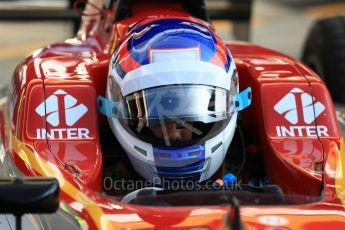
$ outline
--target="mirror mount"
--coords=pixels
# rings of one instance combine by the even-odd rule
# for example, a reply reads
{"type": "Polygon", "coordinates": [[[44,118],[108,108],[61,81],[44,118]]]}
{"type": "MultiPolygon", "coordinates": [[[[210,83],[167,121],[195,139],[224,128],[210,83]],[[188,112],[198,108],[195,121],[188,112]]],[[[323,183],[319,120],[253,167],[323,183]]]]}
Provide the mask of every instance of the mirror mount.
{"type": "Polygon", "coordinates": [[[59,207],[59,184],[56,178],[34,177],[25,177],[23,178],[0,178],[0,214],[13,214],[16,218],[16,229],[21,230],[21,218],[25,213],[35,214],[52,213],[56,212],[59,207]]]}

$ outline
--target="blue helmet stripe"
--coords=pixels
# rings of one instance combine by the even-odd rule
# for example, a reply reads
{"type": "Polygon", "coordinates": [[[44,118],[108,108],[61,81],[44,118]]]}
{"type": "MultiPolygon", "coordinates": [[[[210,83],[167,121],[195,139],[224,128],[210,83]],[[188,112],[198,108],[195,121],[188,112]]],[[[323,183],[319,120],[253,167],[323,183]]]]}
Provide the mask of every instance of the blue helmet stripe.
{"type": "Polygon", "coordinates": [[[131,37],[128,41],[127,47],[133,59],[142,65],[149,64],[149,55],[148,51],[151,49],[177,49],[199,47],[201,52],[201,61],[210,61],[212,57],[216,54],[216,40],[213,34],[203,25],[193,22],[180,19],[163,19],[142,25],[132,31],[131,37]]]}
{"type": "Polygon", "coordinates": [[[195,145],[188,147],[154,147],[153,149],[154,159],[159,178],[160,177],[167,177],[180,178],[185,177],[190,178],[199,179],[202,173],[205,163],[205,145],[195,145]]]}

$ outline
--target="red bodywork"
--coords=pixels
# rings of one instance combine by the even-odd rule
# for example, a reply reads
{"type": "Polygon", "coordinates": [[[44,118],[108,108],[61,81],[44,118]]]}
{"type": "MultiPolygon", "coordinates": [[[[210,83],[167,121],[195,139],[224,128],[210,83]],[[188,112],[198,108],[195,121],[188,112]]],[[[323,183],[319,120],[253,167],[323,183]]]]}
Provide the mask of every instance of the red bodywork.
{"type": "MultiPolygon", "coordinates": [[[[203,229],[220,229],[229,228],[226,220],[233,215],[233,209],[229,206],[153,207],[127,205],[105,198],[101,195],[102,189],[102,168],[103,164],[99,133],[99,124],[106,121],[97,112],[97,95],[104,95],[111,55],[116,46],[125,38],[128,27],[150,15],[155,15],[159,18],[166,17],[189,17],[188,13],[184,11],[177,5],[141,5],[133,6],[133,16],[113,24],[116,7],[106,10],[103,17],[85,17],[77,38],[69,40],[64,43],[51,45],[37,51],[18,66],[14,74],[8,101],[1,108],[1,133],[6,152],[18,168],[25,174],[31,176],[40,175],[57,177],[61,187],[61,201],[67,204],[79,216],[85,220],[90,229],[159,229],[163,228],[190,229],[199,227],[203,229]],[[73,124],[67,122],[66,115],[68,109],[76,107],[81,104],[87,107],[86,113],[73,124]],[[39,115],[35,109],[52,95],[57,100],[58,108],[45,108],[46,115],[39,115]],[[53,125],[45,120],[50,116],[54,117],[59,110],[58,124],[53,125]],[[65,100],[66,95],[72,96],[76,101],[69,106],[65,100]],[[47,132],[50,138],[45,138],[47,132]]],[[[270,50],[246,43],[234,42],[227,44],[233,55],[238,69],[241,90],[251,86],[253,96],[252,105],[242,112],[243,125],[253,138],[256,154],[262,154],[268,178],[283,189],[284,193],[320,197],[319,201],[307,204],[283,206],[240,206],[241,219],[247,229],[265,229],[269,227],[278,227],[282,229],[341,229],[345,228],[344,190],[345,186],[345,152],[332,101],[325,85],[311,70],[292,58],[270,50]],[[295,94],[297,121],[293,125],[274,109],[275,105],[295,87],[314,97],[314,102],[321,102],[326,108],[307,126],[303,118],[301,92],[295,94]]]]}

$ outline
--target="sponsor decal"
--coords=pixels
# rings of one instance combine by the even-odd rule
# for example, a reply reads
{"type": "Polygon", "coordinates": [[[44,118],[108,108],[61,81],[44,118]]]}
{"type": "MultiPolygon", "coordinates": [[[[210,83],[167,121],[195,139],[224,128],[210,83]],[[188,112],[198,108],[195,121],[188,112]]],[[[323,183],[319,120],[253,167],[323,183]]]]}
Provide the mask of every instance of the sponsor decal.
{"type": "Polygon", "coordinates": [[[264,225],[271,226],[284,226],[288,224],[289,222],[286,218],[279,216],[270,216],[266,215],[268,216],[261,216],[258,218],[258,222],[264,225]]]}
{"type": "Polygon", "coordinates": [[[77,127],[72,127],[87,113],[88,109],[84,104],[78,102],[78,100],[71,95],[62,90],[57,90],[37,107],[34,111],[43,118],[45,116],[46,121],[52,126],[57,128],[52,128],[48,130],[44,128],[40,129],[36,129],[36,137],[39,139],[82,139],[89,138],[89,131],[87,128],[77,127]]]}
{"type": "Polygon", "coordinates": [[[285,118],[291,125],[289,126],[276,126],[277,136],[282,137],[299,137],[306,136],[310,137],[325,136],[329,136],[328,132],[328,128],[325,126],[315,126],[314,123],[315,119],[322,114],[325,110],[325,106],[320,102],[315,100],[315,98],[310,95],[302,90],[298,88],[294,88],[287,94],[274,106],[274,110],[285,118]],[[302,123],[302,122],[306,125],[296,125],[302,123]]]}

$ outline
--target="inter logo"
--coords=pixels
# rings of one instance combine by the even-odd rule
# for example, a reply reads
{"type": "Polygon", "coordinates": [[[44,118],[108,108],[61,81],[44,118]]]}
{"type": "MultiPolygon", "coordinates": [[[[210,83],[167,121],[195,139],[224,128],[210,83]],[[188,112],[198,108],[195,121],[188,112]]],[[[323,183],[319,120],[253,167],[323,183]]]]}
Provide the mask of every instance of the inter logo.
{"type": "Polygon", "coordinates": [[[39,139],[65,139],[63,138],[72,139],[76,139],[89,138],[89,130],[85,128],[70,128],[87,113],[88,109],[84,104],[78,102],[78,100],[64,91],[62,90],[57,90],[36,108],[36,113],[42,117],[46,116],[46,121],[53,126],[59,128],[53,129],[49,129],[49,133],[45,128],[36,130],[38,140],[39,139]]]}
{"type": "Polygon", "coordinates": [[[48,123],[55,127],[60,125],[60,123],[64,123],[68,126],[72,126],[88,111],[87,107],[83,104],[76,104],[78,103],[77,99],[62,90],[57,90],[43,102],[37,107],[35,111],[42,117],[46,115],[46,119],[48,123]],[[64,106],[64,111],[59,111],[59,105],[61,102],[64,106]]]}
{"type": "Polygon", "coordinates": [[[287,136],[307,136],[311,137],[322,136],[328,136],[328,130],[326,126],[317,126],[313,125],[313,123],[317,117],[323,113],[326,107],[320,102],[314,100],[316,99],[299,88],[294,88],[287,94],[274,106],[274,110],[285,118],[292,126],[285,127],[285,126],[276,126],[277,135],[286,137],[287,136]]]}

